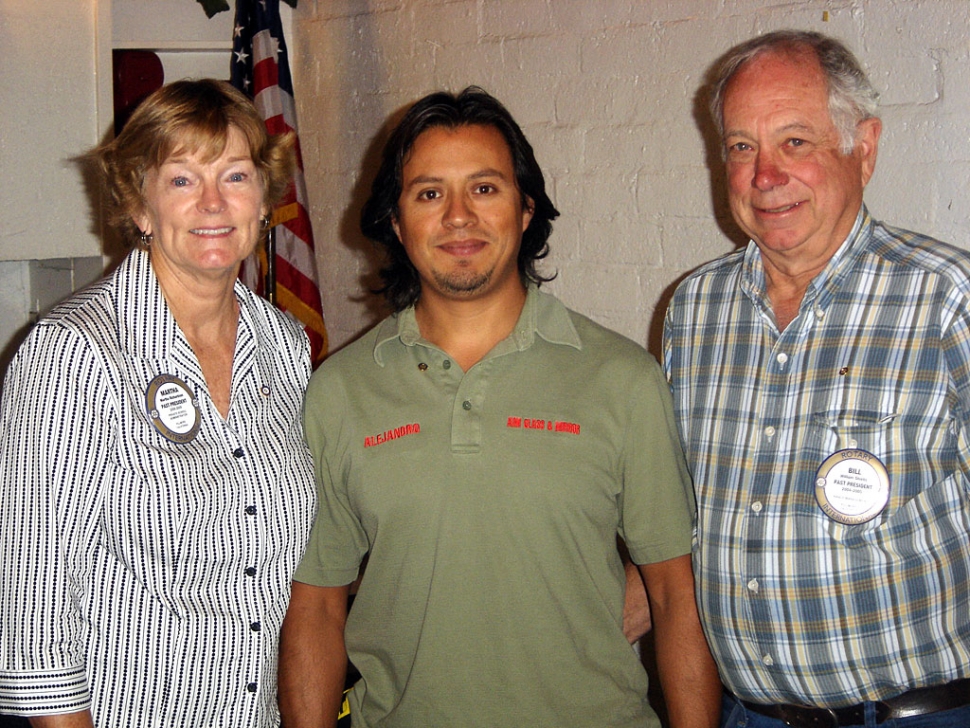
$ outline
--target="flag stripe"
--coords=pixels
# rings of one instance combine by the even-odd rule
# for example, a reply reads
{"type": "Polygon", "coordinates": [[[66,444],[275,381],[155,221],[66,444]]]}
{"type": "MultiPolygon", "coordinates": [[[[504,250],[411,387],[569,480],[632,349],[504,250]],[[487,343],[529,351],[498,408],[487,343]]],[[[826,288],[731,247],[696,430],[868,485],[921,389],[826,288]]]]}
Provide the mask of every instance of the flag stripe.
{"type": "MultiPolygon", "coordinates": [[[[293,245],[292,250],[293,254],[288,256],[283,260],[276,262],[276,281],[280,280],[279,272],[284,264],[288,267],[299,272],[307,281],[307,286],[317,287],[314,275],[316,270],[312,257],[313,251],[303,245],[293,245]]],[[[290,222],[276,227],[276,244],[277,248],[288,245],[292,239],[299,240],[290,229],[290,222]]]]}

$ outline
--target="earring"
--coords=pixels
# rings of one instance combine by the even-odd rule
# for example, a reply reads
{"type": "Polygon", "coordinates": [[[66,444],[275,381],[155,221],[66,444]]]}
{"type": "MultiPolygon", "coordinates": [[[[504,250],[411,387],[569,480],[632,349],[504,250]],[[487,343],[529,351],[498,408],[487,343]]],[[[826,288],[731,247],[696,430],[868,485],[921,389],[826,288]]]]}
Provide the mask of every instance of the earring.
{"type": "Polygon", "coordinates": [[[142,245],[149,248],[153,239],[153,235],[149,233],[142,232],[140,236],[140,241],[142,245]]]}
{"type": "Polygon", "coordinates": [[[260,222],[262,230],[267,230],[270,226],[271,220],[269,216],[265,216],[260,218],[260,222]]]}

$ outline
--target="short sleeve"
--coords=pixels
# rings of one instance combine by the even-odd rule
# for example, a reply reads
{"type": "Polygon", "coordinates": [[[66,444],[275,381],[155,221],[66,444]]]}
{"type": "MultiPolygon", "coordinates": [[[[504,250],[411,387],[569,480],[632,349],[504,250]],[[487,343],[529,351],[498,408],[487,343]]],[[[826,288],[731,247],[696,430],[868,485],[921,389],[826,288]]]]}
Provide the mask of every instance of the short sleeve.
{"type": "Polygon", "coordinates": [[[357,576],[360,563],[368,549],[367,536],[353,509],[348,493],[351,442],[349,431],[353,426],[339,414],[348,410],[340,405],[344,396],[339,385],[333,382],[326,364],[310,379],[304,405],[304,432],[313,458],[317,497],[317,511],[305,554],[293,577],[297,581],[318,586],[341,586],[351,583],[357,576]]]}
{"type": "Polygon", "coordinates": [[[650,355],[631,397],[631,408],[624,447],[622,496],[620,532],[634,562],[639,564],[659,562],[690,553],[695,509],[692,485],[676,428],[670,393],[659,365],[650,355]]]}

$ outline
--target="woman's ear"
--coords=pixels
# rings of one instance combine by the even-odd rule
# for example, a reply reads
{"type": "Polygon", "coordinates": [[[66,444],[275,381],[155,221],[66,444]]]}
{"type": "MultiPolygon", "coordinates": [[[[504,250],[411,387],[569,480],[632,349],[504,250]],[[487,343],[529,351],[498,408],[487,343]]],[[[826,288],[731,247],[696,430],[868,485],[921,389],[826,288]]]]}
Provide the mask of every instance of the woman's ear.
{"type": "Polygon", "coordinates": [[[150,235],[152,234],[150,217],[143,211],[129,213],[132,220],[143,235],[150,235]]]}

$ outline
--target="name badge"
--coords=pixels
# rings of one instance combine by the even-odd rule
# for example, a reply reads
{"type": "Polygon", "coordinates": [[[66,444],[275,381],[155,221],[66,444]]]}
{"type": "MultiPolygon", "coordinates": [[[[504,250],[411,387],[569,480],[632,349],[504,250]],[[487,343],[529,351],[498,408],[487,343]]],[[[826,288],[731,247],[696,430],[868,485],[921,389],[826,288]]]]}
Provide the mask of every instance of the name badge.
{"type": "Polygon", "coordinates": [[[867,522],[882,512],[888,503],[890,492],[890,481],[887,469],[879,458],[865,450],[848,449],[835,452],[825,460],[816,472],[815,495],[820,508],[830,518],[840,523],[854,525],[867,522]]]}
{"type": "Polygon", "coordinates": [[[146,391],[146,407],[153,426],[165,437],[171,441],[181,444],[190,442],[197,436],[201,421],[201,416],[197,400],[187,385],[176,376],[168,374],[163,374],[153,378],[146,391]]]}

